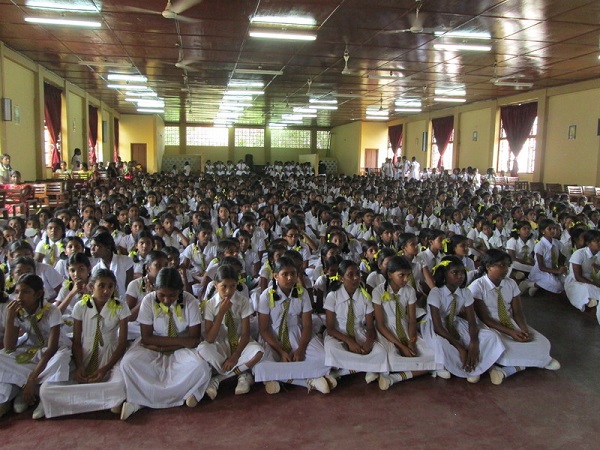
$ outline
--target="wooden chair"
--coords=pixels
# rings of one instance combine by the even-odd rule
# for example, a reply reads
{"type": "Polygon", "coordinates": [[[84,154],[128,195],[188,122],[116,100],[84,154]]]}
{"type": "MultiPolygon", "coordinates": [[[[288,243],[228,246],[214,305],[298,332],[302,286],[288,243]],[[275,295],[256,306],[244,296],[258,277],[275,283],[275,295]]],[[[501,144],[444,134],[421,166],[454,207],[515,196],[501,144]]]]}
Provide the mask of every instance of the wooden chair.
{"type": "Polygon", "coordinates": [[[527,181],[516,181],[515,186],[515,190],[522,191],[529,191],[530,187],[529,186],[529,182],[527,181]]]}
{"type": "Polygon", "coordinates": [[[55,208],[64,206],[67,204],[69,196],[64,187],[64,182],[47,182],[46,185],[46,194],[48,198],[48,206],[55,208]]]}
{"type": "Polygon", "coordinates": [[[571,185],[566,185],[565,188],[566,191],[569,196],[569,201],[574,202],[576,202],[578,198],[582,196],[583,194],[583,189],[581,186],[571,185]]]}
{"type": "Polygon", "coordinates": [[[519,182],[518,177],[512,177],[508,176],[510,177],[506,177],[507,187],[508,190],[516,190],[516,184],[519,182]]]}
{"type": "Polygon", "coordinates": [[[583,186],[583,195],[585,195],[588,199],[588,203],[594,204],[595,202],[596,192],[596,188],[593,186],[583,186]]]}
{"type": "Polygon", "coordinates": [[[546,183],[546,190],[547,196],[552,196],[556,194],[560,194],[564,193],[562,185],[558,183],[546,183]]]}
{"type": "Polygon", "coordinates": [[[47,187],[46,183],[34,183],[32,185],[34,192],[34,196],[37,200],[38,205],[42,205],[47,206],[49,205],[49,200],[47,194],[47,187]]]}
{"type": "Polygon", "coordinates": [[[8,220],[8,211],[6,207],[5,209],[6,192],[2,189],[0,189],[0,213],[2,217],[4,220],[8,220]]]}
{"type": "Polygon", "coordinates": [[[12,217],[19,216],[27,219],[29,215],[29,210],[37,205],[37,201],[31,198],[31,193],[32,187],[28,185],[24,187],[7,188],[3,189],[5,193],[5,197],[4,204],[8,209],[12,209],[12,217]]]}

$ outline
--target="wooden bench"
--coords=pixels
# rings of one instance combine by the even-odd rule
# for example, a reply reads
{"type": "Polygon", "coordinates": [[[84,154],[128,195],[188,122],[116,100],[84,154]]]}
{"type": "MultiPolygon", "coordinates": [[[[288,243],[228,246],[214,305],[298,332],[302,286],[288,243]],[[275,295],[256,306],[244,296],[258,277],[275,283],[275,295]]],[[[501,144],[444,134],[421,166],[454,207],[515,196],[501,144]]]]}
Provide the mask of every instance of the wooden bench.
{"type": "Polygon", "coordinates": [[[552,196],[556,194],[560,194],[564,193],[562,185],[558,183],[546,183],[546,190],[547,196],[552,196]]]}
{"type": "Polygon", "coordinates": [[[32,197],[32,191],[33,189],[31,185],[24,185],[26,186],[12,187],[6,187],[1,189],[4,193],[4,207],[7,209],[12,211],[12,217],[19,216],[27,219],[29,215],[29,210],[37,205],[36,199],[32,197]]]}
{"type": "Polygon", "coordinates": [[[546,196],[545,195],[544,183],[540,182],[530,182],[529,184],[529,188],[531,191],[535,191],[539,192],[542,196],[546,196]]]}
{"type": "Polygon", "coordinates": [[[65,182],[47,182],[46,185],[46,194],[48,198],[48,206],[53,208],[57,208],[66,206],[69,199],[69,195],[65,187],[65,182]]]}
{"type": "Polygon", "coordinates": [[[565,190],[567,193],[569,197],[569,201],[574,202],[576,202],[578,198],[582,196],[583,194],[583,189],[581,186],[575,185],[565,185],[565,190]]]}

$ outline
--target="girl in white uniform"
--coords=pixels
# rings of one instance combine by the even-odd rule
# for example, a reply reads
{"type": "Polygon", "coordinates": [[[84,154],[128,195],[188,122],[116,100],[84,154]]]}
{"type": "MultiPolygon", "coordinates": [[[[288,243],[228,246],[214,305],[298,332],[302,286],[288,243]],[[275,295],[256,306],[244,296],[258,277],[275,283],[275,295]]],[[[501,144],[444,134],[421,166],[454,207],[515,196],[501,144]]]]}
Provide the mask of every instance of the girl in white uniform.
{"type": "Polygon", "coordinates": [[[485,275],[475,280],[469,287],[475,300],[475,310],[480,320],[499,335],[505,350],[489,372],[493,384],[498,385],[506,378],[528,367],[538,367],[550,370],[559,370],[560,364],[550,356],[550,342],[542,335],[527,325],[522,308],[519,289],[515,281],[507,277],[511,262],[510,256],[506,253],[496,249],[491,249],[482,258],[482,269],[485,275]]]}
{"type": "Polygon", "coordinates": [[[117,249],[113,238],[108,232],[98,232],[92,238],[90,248],[92,257],[98,258],[98,262],[92,269],[92,274],[99,269],[109,269],[115,274],[117,281],[115,296],[122,301],[126,302],[126,290],[128,285],[133,279],[133,261],[129,256],[119,255],[116,254],[117,249]]]}
{"type": "Polygon", "coordinates": [[[44,416],[48,418],[114,408],[120,408],[126,397],[123,379],[119,366],[119,362],[126,351],[128,317],[130,313],[128,306],[113,297],[116,279],[113,273],[105,268],[97,271],[90,281],[92,295],[87,294],[74,306],[72,315],[74,320],[73,353],[76,369],[73,382],[67,384],[44,382],[41,387],[40,396],[43,409],[38,408],[32,418],[37,419],[44,416]]]}
{"type": "Polygon", "coordinates": [[[450,378],[451,374],[465,379],[472,384],[478,382],[481,374],[488,370],[498,359],[504,351],[504,347],[497,334],[490,330],[478,328],[473,302],[473,297],[470,291],[465,288],[466,272],[463,263],[456,256],[446,256],[434,269],[433,274],[436,288],[432,289],[428,297],[429,316],[422,328],[423,337],[429,346],[433,348],[435,353],[435,362],[444,366],[445,370],[438,370],[436,375],[445,378],[450,378]],[[462,318],[463,314],[467,319],[462,318]]]}
{"type": "Polygon", "coordinates": [[[511,236],[506,245],[506,249],[512,260],[512,270],[516,271],[515,275],[520,272],[525,275],[515,276],[517,280],[529,275],[534,263],[533,252],[535,245],[535,241],[532,236],[531,224],[527,221],[518,221],[511,232],[511,236]]]}
{"type": "Polygon", "coordinates": [[[70,256],[67,261],[67,265],[69,277],[63,284],[54,304],[58,307],[63,315],[70,316],[74,307],[81,298],[83,294],[89,293],[88,281],[90,277],[91,265],[88,257],[83,253],[77,253],[70,256]]]}
{"type": "Polygon", "coordinates": [[[529,295],[534,295],[538,288],[542,288],[550,292],[558,294],[563,291],[563,285],[560,276],[566,274],[567,271],[565,266],[559,265],[559,256],[560,254],[559,241],[553,237],[559,229],[557,224],[553,221],[549,219],[544,219],[539,222],[538,229],[541,237],[534,249],[535,262],[527,280],[519,285],[522,293],[529,288],[529,295]]]}
{"type": "Polygon", "coordinates": [[[388,261],[386,282],[376,287],[373,292],[373,305],[379,342],[384,346],[387,352],[390,373],[379,375],[379,386],[381,390],[387,390],[392,384],[425,374],[437,368],[435,363],[433,350],[427,347],[423,339],[417,336],[417,320],[416,293],[413,287],[409,285],[409,280],[412,273],[412,265],[405,257],[395,256],[388,261]]]}
{"type": "Polygon", "coordinates": [[[569,260],[570,270],[565,283],[565,290],[568,298],[572,305],[584,312],[586,307],[591,308],[596,307],[600,299],[600,253],[600,231],[596,230],[587,230],[584,234],[584,239],[585,247],[575,251],[569,260]]]}
{"type": "Polygon", "coordinates": [[[418,237],[421,239],[425,239],[428,244],[428,248],[416,255],[414,262],[418,263],[422,269],[423,280],[422,287],[425,294],[435,287],[435,284],[432,275],[432,270],[441,260],[443,255],[442,252],[446,236],[443,231],[436,229],[428,229],[424,237],[425,232],[423,229],[418,237]]]}
{"type": "Polygon", "coordinates": [[[330,374],[335,377],[346,375],[355,372],[366,372],[365,380],[368,384],[378,379],[380,373],[387,373],[389,369],[386,350],[376,339],[376,333],[374,325],[373,308],[370,295],[360,284],[361,276],[358,265],[350,260],[344,260],[339,266],[339,275],[341,283],[337,282],[325,299],[324,308],[326,312],[326,331],[324,339],[324,344],[326,356],[325,365],[340,369],[330,374]]]}
{"type": "Polygon", "coordinates": [[[44,302],[44,286],[41,278],[33,274],[26,274],[19,278],[15,285],[14,298],[7,306],[4,340],[4,348],[0,353],[0,417],[10,409],[10,401],[15,398],[13,407],[16,413],[23,413],[36,401],[38,385],[45,381],[58,382],[67,380],[69,376],[70,342],[61,330],[62,318],[60,311],[54,305],[44,302]],[[27,340],[18,343],[19,333],[27,333],[27,340]]]}
{"type": "Polygon", "coordinates": [[[159,273],[156,280],[156,291],[145,296],[139,309],[138,320],[141,326],[141,339],[137,340],[124,356],[121,365],[126,387],[127,399],[121,410],[121,420],[125,420],[143,406],[155,408],[167,408],[179,406],[185,401],[187,407],[194,407],[203,396],[210,380],[210,369],[207,363],[199,357],[195,349],[200,339],[200,320],[198,300],[188,293],[183,291],[183,282],[176,268],[164,268],[159,273]]]}
{"type": "Polygon", "coordinates": [[[223,265],[218,268],[214,278],[217,293],[211,298],[203,302],[205,325],[205,341],[198,346],[197,350],[201,357],[206,360],[217,374],[211,378],[206,394],[214,401],[221,381],[236,375],[238,379],[234,394],[239,395],[248,393],[254,381],[250,371],[254,365],[260,361],[263,355],[263,348],[250,338],[250,317],[253,313],[248,297],[237,291],[239,273],[233,266],[223,265]]]}
{"type": "MultiPolygon", "coordinates": [[[[282,256],[275,265],[273,286],[261,294],[258,306],[260,335],[265,354],[262,360],[254,368],[255,381],[264,382],[267,393],[272,394],[278,393],[280,389],[280,382],[286,382],[316,390],[325,394],[330,392],[330,385],[325,377],[329,375],[330,369],[325,366],[325,353],[322,341],[312,332],[312,306],[306,290],[298,287],[298,270],[293,260],[282,256]]],[[[334,378],[330,378],[331,387],[337,385],[334,378]]]]}

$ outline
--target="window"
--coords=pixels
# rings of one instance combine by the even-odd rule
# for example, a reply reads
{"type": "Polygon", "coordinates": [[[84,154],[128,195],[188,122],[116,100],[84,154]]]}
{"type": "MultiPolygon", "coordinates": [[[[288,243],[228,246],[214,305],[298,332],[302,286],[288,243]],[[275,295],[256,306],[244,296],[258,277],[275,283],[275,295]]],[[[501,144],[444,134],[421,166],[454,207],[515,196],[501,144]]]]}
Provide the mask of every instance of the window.
{"type": "MultiPolygon", "coordinates": [[[[44,159],[46,167],[52,167],[52,157],[54,146],[51,142],[51,139],[49,131],[44,120],[44,159]]],[[[60,149],[61,135],[59,134],[58,141],[59,139],[58,145],[59,153],[60,155],[60,149]]]]}
{"type": "MultiPolygon", "coordinates": [[[[453,166],[452,162],[453,160],[453,150],[454,130],[453,130],[447,147],[442,161],[442,165],[444,169],[448,169],[452,170],[453,166]]],[[[432,155],[431,162],[431,167],[438,167],[438,163],[440,158],[440,154],[436,142],[435,138],[434,133],[430,133],[432,134],[432,138],[431,155],[432,155]]]]}
{"type": "Polygon", "coordinates": [[[186,144],[189,146],[219,146],[228,147],[228,138],[229,130],[226,128],[200,127],[186,127],[186,144]]]}
{"type": "Polygon", "coordinates": [[[265,132],[263,128],[235,128],[235,147],[264,147],[264,134],[265,132]]]}
{"type": "MultiPolygon", "coordinates": [[[[535,156],[537,137],[537,117],[536,117],[529,135],[517,159],[518,165],[518,173],[534,173],[535,156]]],[[[504,129],[501,124],[500,133],[497,167],[497,171],[505,171],[505,173],[509,173],[514,160],[514,155],[510,151],[508,142],[504,129]]]]}
{"type": "Polygon", "coordinates": [[[311,144],[311,134],[310,130],[299,130],[277,129],[271,129],[271,148],[310,148],[311,144]]]}
{"type": "Polygon", "coordinates": [[[316,148],[320,150],[325,149],[325,150],[330,148],[330,142],[331,132],[329,131],[317,131],[316,134],[316,148]]]}
{"type": "Polygon", "coordinates": [[[179,126],[165,126],[164,133],[164,145],[172,145],[179,146],[180,144],[179,126]]]}

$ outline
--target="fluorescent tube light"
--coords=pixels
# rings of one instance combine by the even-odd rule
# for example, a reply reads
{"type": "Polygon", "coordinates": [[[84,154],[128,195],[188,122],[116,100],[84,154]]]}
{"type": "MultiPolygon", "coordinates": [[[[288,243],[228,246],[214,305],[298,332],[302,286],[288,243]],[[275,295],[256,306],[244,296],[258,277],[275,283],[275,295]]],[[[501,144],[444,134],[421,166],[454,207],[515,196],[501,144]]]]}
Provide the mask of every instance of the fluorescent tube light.
{"type": "Polygon", "coordinates": [[[494,81],[493,79],[493,84],[497,86],[503,86],[519,88],[529,88],[533,87],[534,84],[531,82],[519,81],[513,80],[509,80],[495,79],[494,81]]]}
{"type": "MultiPolygon", "coordinates": [[[[330,104],[335,105],[337,104],[337,100],[335,99],[320,99],[310,98],[309,101],[309,103],[318,104],[330,104]]],[[[317,106],[312,106],[315,107],[317,106]]]]}
{"type": "Polygon", "coordinates": [[[462,103],[466,102],[466,99],[464,98],[452,97],[436,97],[435,96],[434,101],[439,102],[445,102],[450,103],[454,102],[458,103],[462,103]]]}
{"type": "Polygon", "coordinates": [[[250,37],[267,39],[289,40],[312,41],[316,40],[317,36],[313,33],[290,32],[288,31],[266,31],[252,30],[248,33],[250,37]]]}
{"type": "Polygon", "coordinates": [[[25,17],[25,22],[38,24],[51,25],[57,25],[77,27],[92,28],[101,28],[101,23],[97,21],[90,21],[70,19],[55,19],[51,18],[31,17],[25,17]]]}
{"type": "Polygon", "coordinates": [[[290,16],[255,16],[250,19],[251,24],[252,23],[270,24],[277,25],[285,25],[304,26],[311,27],[316,26],[316,21],[313,17],[290,16]]]}
{"type": "Polygon", "coordinates": [[[470,44],[434,44],[434,50],[459,51],[479,51],[484,52],[491,51],[492,47],[490,45],[470,44]]]}
{"type": "Polygon", "coordinates": [[[25,0],[25,6],[34,9],[63,10],[66,11],[76,11],[97,13],[101,11],[92,4],[88,5],[82,4],[74,4],[74,2],[59,1],[41,0],[25,0]]]}
{"type": "Polygon", "coordinates": [[[259,87],[264,87],[264,83],[262,81],[242,80],[231,80],[228,84],[229,87],[236,88],[259,87]]]}
{"type": "Polygon", "coordinates": [[[108,84],[107,87],[112,89],[133,90],[146,90],[148,86],[144,85],[139,85],[119,84],[108,84]]]}
{"type": "Polygon", "coordinates": [[[436,37],[455,38],[468,39],[483,40],[487,40],[491,39],[491,34],[486,32],[459,31],[450,31],[446,32],[442,31],[437,31],[433,33],[436,37]]]}
{"type": "Polygon", "coordinates": [[[460,97],[466,95],[466,90],[464,89],[441,88],[435,88],[435,95],[440,96],[445,96],[443,95],[460,97]]]}
{"type": "Polygon", "coordinates": [[[304,113],[313,114],[317,112],[318,111],[314,108],[295,107],[294,106],[293,111],[296,113],[304,113]]]}
{"type": "Polygon", "coordinates": [[[245,74],[267,75],[280,76],[278,75],[283,75],[283,71],[281,70],[274,70],[252,69],[236,69],[235,68],[234,73],[245,74]]]}
{"type": "Polygon", "coordinates": [[[147,82],[147,77],[140,75],[117,74],[108,74],[106,79],[113,81],[123,81],[138,82],[143,83],[147,82]]]}
{"type": "Polygon", "coordinates": [[[145,100],[138,100],[138,105],[139,107],[148,108],[164,108],[165,104],[166,103],[162,100],[147,100],[143,99],[145,100]]]}
{"type": "Polygon", "coordinates": [[[337,106],[331,105],[325,105],[315,104],[312,106],[314,109],[323,110],[337,110],[338,108],[337,106]]]}
{"type": "Polygon", "coordinates": [[[386,121],[384,120],[389,120],[389,116],[375,116],[367,115],[366,118],[368,120],[381,120],[386,121]]]}
{"type": "Polygon", "coordinates": [[[156,97],[159,95],[155,92],[151,91],[130,91],[125,94],[129,97],[156,97]]]}
{"type": "Polygon", "coordinates": [[[160,109],[142,108],[138,108],[137,110],[138,112],[147,113],[154,113],[159,114],[164,113],[164,109],[160,109]]]}
{"type": "Polygon", "coordinates": [[[107,61],[102,61],[84,60],[80,60],[77,64],[82,65],[100,67],[104,67],[125,68],[129,68],[133,67],[132,63],[128,62],[121,62],[113,61],[115,62],[107,61]]]}
{"type": "Polygon", "coordinates": [[[254,105],[251,103],[238,102],[230,101],[229,99],[223,98],[224,101],[221,104],[221,106],[226,107],[226,106],[235,107],[250,107],[254,105]]]}
{"type": "Polygon", "coordinates": [[[367,115],[378,116],[388,116],[389,114],[387,110],[369,109],[367,109],[366,112],[367,115]]]}
{"type": "Polygon", "coordinates": [[[422,110],[422,108],[418,107],[420,108],[414,107],[415,108],[405,107],[397,107],[396,109],[395,107],[395,112],[415,113],[421,112],[422,110]]]}

